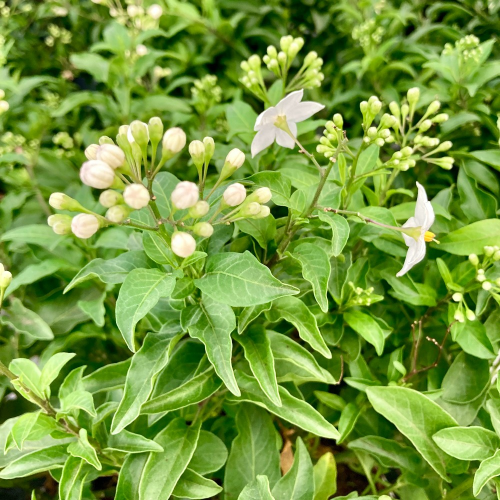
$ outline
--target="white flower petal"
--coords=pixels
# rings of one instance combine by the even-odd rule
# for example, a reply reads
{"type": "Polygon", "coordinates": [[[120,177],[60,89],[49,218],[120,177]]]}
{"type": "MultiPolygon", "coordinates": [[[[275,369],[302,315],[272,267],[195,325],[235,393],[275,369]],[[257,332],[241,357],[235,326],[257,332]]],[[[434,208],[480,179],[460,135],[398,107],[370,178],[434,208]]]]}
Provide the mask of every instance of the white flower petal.
{"type": "Polygon", "coordinates": [[[292,122],[288,122],[289,129],[290,131],[294,136],[295,137],[297,137],[297,127],[296,123],[292,122]]]}
{"type": "MultiPolygon", "coordinates": [[[[284,131],[280,129],[276,129],[276,141],[280,146],[288,148],[293,149],[295,145],[295,143],[291,136],[284,131]]],[[[295,132],[296,134],[296,129],[295,132]]]]}
{"type": "Polygon", "coordinates": [[[253,140],[251,146],[251,150],[252,158],[256,156],[260,152],[270,146],[274,141],[276,137],[276,132],[278,129],[272,125],[268,125],[263,127],[260,131],[258,131],[253,140]]]}
{"type": "Polygon", "coordinates": [[[303,95],[303,89],[299,90],[291,93],[282,99],[276,106],[278,114],[287,114],[288,110],[294,107],[299,104],[302,99],[303,95]]]}
{"type": "Polygon", "coordinates": [[[424,239],[422,238],[417,241],[415,241],[412,237],[409,247],[403,267],[396,275],[398,277],[402,276],[405,274],[413,267],[424,259],[426,251],[426,247],[424,239]]]}
{"type": "Polygon", "coordinates": [[[289,109],[286,114],[288,122],[300,122],[305,120],[309,118],[316,113],[325,108],[325,106],[321,104],[311,101],[307,101],[299,103],[292,108],[289,109]]]}
{"type": "Polygon", "coordinates": [[[434,223],[435,217],[433,208],[431,204],[428,200],[427,195],[425,189],[421,184],[417,182],[418,194],[415,210],[415,215],[416,225],[422,227],[422,231],[425,233],[432,225],[434,223]]]}
{"type": "Polygon", "coordinates": [[[260,130],[265,125],[273,124],[276,117],[278,113],[275,107],[271,107],[264,111],[257,117],[254,129],[256,131],[260,130]]]}

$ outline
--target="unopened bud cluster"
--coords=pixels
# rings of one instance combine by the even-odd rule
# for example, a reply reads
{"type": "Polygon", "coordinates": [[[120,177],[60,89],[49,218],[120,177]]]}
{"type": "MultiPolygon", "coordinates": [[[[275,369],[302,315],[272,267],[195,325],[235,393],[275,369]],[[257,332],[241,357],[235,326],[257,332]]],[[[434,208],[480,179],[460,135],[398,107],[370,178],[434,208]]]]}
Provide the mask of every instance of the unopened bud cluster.
{"type": "Polygon", "coordinates": [[[158,4],[152,4],[148,6],[143,5],[143,1],[139,0],[134,2],[126,2],[130,4],[125,8],[118,2],[109,2],[106,0],[92,0],[93,3],[105,5],[109,7],[109,14],[119,23],[133,29],[137,32],[151,29],[158,28],[160,19],[163,14],[163,8],[158,4]]]}
{"type": "Polygon", "coordinates": [[[375,288],[369,286],[366,290],[358,286],[358,287],[351,281],[347,283],[351,289],[351,293],[349,298],[346,304],[345,308],[360,306],[369,306],[384,299],[383,296],[378,295],[373,293],[375,288]]]}
{"type": "Polygon", "coordinates": [[[459,304],[454,314],[454,319],[459,322],[463,323],[466,319],[469,321],[475,321],[476,317],[475,313],[469,308],[464,296],[461,292],[455,292],[452,296],[452,300],[459,304]]]}
{"type": "Polygon", "coordinates": [[[385,34],[385,30],[382,26],[378,26],[375,19],[371,19],[357,26],[353,29],[352,36],[353,39],[358,41],[360,45],[366,52],[370,49],[376,47],[381,43],[383,35],[385,34]]]}
{"type": "Polygon", "coordinates": [[[478,63],[483,52],[483,48],[481,47],[479,38],[474,35],[468,35],[455,42],[454,46],[450,43],[446,43],[442,54],[449,56],[455,54],[459,57],[460,62],[464,63],[471,62],[478,63]]]}
{"type": "Polygon", "coordinates": [[[487,276],[487,272],[496,262],[500,261],[500,246],[485,246],[483,249],[484,257],[481,261],[476,254],[469,254],[469,260],[476,268],[476,275],[475,280],[481,284],[482,289],[489,292],[500,305],[500,278],[493,278],[491,275],[487,276]]]}
{"type": "Polygon", "coordinates": [[[343,120],[342,115],[336,113],[331,121],[326,122],[323,137],[320,138],[320,144],[316,147],[316,151],[330,160],[335,159],[336,152],[343,135],[343,120]]]}
{"type": "Polygon", "coordinates": [[[213,75],[207,75],[202,78],[195,80],[191,89],[191,93],[193,98],[193,104],[196,110],[201,114],[203,114],[215,105],[221,101],[222,93],[222,89],[217,83],[217,76],[213,75]]]}
{"type": "Polygon", "coordinates": [[[9,107],[9,103],[4,99],[5,97],[5,91],[2,89],[0,89],[0,115],[8,111],[10,106],[9,107]]]}
{"type": "Polygon", "coordinates": [[[63,44],[67,44],[71,43],[72,39],[72,33],[66,29],[58,26],[54,24],[49,24],[48,27],[49,36],[45,37],[45,43],[49,48],[55,45],[56,41],[60,41],[63,44]]]}
{"type": "Polygon", "coordinates": [[[3,293],[5,290],[10,284],[12,280],[12,276],[11,272],[7,271],[4,267],[2,263],[0,263],[0,294],[3,298],[3,293]]]}

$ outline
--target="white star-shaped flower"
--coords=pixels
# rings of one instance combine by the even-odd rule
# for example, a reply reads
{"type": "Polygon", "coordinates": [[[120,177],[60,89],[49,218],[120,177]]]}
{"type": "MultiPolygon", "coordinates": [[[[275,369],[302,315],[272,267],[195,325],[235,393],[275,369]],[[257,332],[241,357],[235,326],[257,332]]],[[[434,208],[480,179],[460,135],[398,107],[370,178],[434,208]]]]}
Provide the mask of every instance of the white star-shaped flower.
{"type": "Polygon", "coordinates": [[[415,210],[415,215],[409,219],[402,227],[408,229],[414,228],[415,230],[412,235],[402,233],[404,239],[408,249],[405,261],[402,269],[398,272],[396,276],[400,277],[409,271],[413,267],[424,259],[426,251],[426,243],[434,240],[434,233],[428,231],[435,221],[435,216],[433,208],[427,197],[425,189],[421,184],[417,182],[418,194],[415,210]]]}
{"type": "Polygon", "coordinates": [[[306,120],[325,107],[321,104],[311,101],[301,102],[303,95],[303,90],[299,90],[291,93],[281,100],[275,107],[271,107],[260,114],[257,118],[254,129],[257,133],[252,141],[251,152],[253,157],[276,141],[280,146],[293,149],[295,145],[293,138],[282,127],[287,126],[291,134],[295,137],[297,136],[297,123],[306,120]],[[277,122],[281,127],[276,126],[277,122]]]}

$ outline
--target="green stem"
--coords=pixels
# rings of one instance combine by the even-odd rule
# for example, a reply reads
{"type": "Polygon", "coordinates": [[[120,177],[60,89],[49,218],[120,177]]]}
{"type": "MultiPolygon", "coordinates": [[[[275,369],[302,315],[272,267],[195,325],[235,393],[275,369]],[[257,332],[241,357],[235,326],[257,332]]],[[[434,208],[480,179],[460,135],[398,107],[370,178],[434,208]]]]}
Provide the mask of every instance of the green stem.
{"type": "Polygon", "coordinates": [[[470,489],[473,484],[474,478],[474,477],[471,476],[464,481],[452,490],[446,495],[446,500],[452,500],[460,498],[461,495],[465,492],[470,489]]]}

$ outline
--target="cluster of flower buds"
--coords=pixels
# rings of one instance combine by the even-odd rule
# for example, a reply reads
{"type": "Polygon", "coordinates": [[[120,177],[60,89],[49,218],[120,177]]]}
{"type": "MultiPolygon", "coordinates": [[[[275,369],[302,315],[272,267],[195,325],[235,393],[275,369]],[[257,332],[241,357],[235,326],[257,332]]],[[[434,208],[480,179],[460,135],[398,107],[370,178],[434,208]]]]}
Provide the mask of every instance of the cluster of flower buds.
{"type": "Polygon", "coordinates": [[[195,80],[191,89],[193,100],[193,104],[198,113],[203,114],[208,110],[221,101],[222,93],[222,89],[217,83],[217,76],[213,75],[207,75],[202,78],[195,80]]]}
{"type": "Polygon", "coordinates": [[[262,76],[261,65],[261,59],[258,55],[254,54],[246,61],[242,61],[240,65],[241,69],[244,71],[244,75],[240,79],[241,83],[264,102],[266,100],[267,90],[262,76]]]}
{"type": "Polygon", "coordinates": [[[368,144],[376,144],[381,147],[385,144],[394,142],[396,140],[392,134],[390,129],[394,127],[397,123],[397,119],[395,116],[385,113],[382,117],[378,126],[378,127],[371,126],[366,130],[366,134],[362,141],[368,144]]]}
{"type": "Polygon", "coordinates": [[[370,128],[373,121],[380,111],[382,107],[382,103],[377,96],[371,96],[368,101],[362,101],[360,104],[360,108],[363,118],[362,127],[366,131],[370,128]]]}
{"type": "Polygon", "coordinates": [[[382,26],[378,26],[375,19],[371,19],[353,28],[352,35],[353,39],[358,41],[360,45],[366,52],[370,49],[377,46],[381,43],[383,35],[385,34],[385,30],[382,26]]]}
{"type": "Polygon", "coordinates": [[[109,6],[109,13],[119,24],[126,25],[139,31],[157,28],[159,24],[159,20],[163,14],[163,8],[158,4],[152,4],[147,7],[144,6],[142,0],[131,2],[126,2],[130,4],[124,9],[121,4],[121,2],[115,2],[107,0],[92,0],[93,3],[109,6]]]}
{"type": "Polygon", "coordinates": [[[67,44],[71,43],[72,39],[72,33],[64,28],[62,28],[54,24],[49,24],[48,28],[49,34],[45,39],[45,44],[50,47],[54,46],[55,42],[59,39],[62,44],[67,44]]]}
{"type": "Polygon", "coordinates": [[[405,171],[412,167],[416,166],[416,160],[410,157],[413,153],[413,148],[407,146],[396,152],[394,152],[390,160],[385,163],[385,166],[397,169],[403,171],[405,171]]]}
{"type": "Polygon", "coordinates": [[[475,321],[476,317],[475,313],[468,307],[467,303],[464,298],[463,294],[460,292],[456,292],[451,296],[454,302],[458,303],[458,306],[454,314],[454,319],[461,323],[465,322],[465,318],[470,321],[475,321]]]}
{"type": "Polygon", "coordinates": [[[479,38],[473,35],[468,35],[455,42],[454,46],[449,43],[445,44],[443,54],[448,56],[456,53],[462,62],[466,63],[469,61],[478,62],[483,52],[483,48],[481,47],[479,38]]]}
{"type": "Polygon", "coordinates": [[[349,298],[345,306],[346,308],[358,306],[369,306],[376,302],[380,302],[384,297],[378,294],[374,294],[374,288],[370,287],[366,289],[360,287],[356,287],[352,281],[348,282],[348,284],[351,289],[351,293],[349,298]]]}
{"type": "Polygon", "coordinates": [[[476,280],[480,283],[483,290],[490,292],[500,305],[500,278],[494,279],[487,275],[488,269],[492,267],[496,262],[500,261],[500,246],[485,246],[483,249],[484,253],[484,257],[482,263],[476,254],[469,254],[469,260],[476,268],[476,280]]]}
{"type": "Polygon", "coordinates": [[[5,91],[2,89],[0,89],[0,115],[4,113],[9,110],[9,103],[4,99],[5,97],[5,91]]]}
{"type": "Polygon", "coordinates": [[[55,150],[56,156],[61,157],[71,157],[75,155],[73,150],[74,146],[74,139],[66,132],[59,132],[52,138],[52,142],[57,146],[61,147],[55,150]]]}
{"type": "Polygon", "coordinates": [[[316,151],[320,154],[322,154],[330,160],[334,159],[338,146],[342,139],[343,121],[343,116],[337,113],[333,116],[333,120],[326,122],[323,137],[320,138],[320,144],[316,147],[316,151]]]}
{"type": "Polygon", "coordinates": [[[0,295],[2,298],[4,292],[10,284],[12,280],[12,276],[11,272],[5,270],[4,266],[0,262],[0,295]]]}

